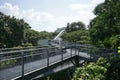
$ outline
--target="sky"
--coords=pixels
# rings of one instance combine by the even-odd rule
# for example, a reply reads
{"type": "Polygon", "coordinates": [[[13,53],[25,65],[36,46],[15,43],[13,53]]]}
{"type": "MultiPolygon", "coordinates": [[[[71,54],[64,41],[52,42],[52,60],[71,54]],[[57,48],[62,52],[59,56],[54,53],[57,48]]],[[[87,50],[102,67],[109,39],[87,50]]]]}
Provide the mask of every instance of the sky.
{"type": "Polygon", "coordinates": [[[39,31],[45,31],[52,32],[56,30],[57,28],[66,27],[67,23],[82,21],[87,26],[89,24],[90,20],[94,18],[96,16],[93,13],[94,8],[99,4],[105,1],[103,0],[0,0],[0,12],[2,12],[7,15],[12,16],[10,17],[14,16],[19,19],[24,19],[32,28],[33,29],[39,31]]]}

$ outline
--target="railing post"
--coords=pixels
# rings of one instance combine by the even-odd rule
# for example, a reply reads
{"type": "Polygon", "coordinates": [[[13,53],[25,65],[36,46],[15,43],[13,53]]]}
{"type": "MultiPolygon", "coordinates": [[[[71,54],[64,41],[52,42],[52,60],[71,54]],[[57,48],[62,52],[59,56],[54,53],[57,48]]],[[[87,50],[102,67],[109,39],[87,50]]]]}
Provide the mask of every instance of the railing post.
{"type": "Polygon", "coordinates": [[[77,48],[78,50],[78,57],[79,55],[79,47],[77,48]]]}
{"type": "Polygon", "coordinates": [[[61,55],[61,59],[63,62],[63,55],[62,48],[60,49],[61,55]]]}
{"type": "Polygon", "coordinates": [[[49,66],[49,49],[51,48],[47,48],[47,66],[49,66]]]}
{"type": "Polygon", "coordinates": [[[24,52],[22,50],[22,80],[24,80],[24,52]]]}
{"type": "Polygon", "coordinates": [[[62,48],[62,42],[63,41],[59,40],[59,46],[61,57],[61,61],[63,61],[63,57],[62,48]]]}
{"type": "Polygon", "coordinates": [[[75,46],[75,56],[76,54],[76,44],[75,46]]]}
{"type": "Polygon", "coordinates": [[[71,58],[72,56],[72,47],[70,50],[71,58]]]}
{"type": "Polygon", "coordinates": [[[55,53],[56,55],[59,54],[57,48],[55,46],[55,53]]]}

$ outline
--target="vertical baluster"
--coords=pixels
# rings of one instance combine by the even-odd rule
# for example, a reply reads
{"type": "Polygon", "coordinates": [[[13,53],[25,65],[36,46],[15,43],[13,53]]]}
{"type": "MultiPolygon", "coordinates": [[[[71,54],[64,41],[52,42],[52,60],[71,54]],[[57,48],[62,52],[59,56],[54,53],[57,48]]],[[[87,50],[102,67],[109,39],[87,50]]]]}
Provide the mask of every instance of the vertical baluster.
{"type": "Polygon", "coordinates": [[[63,61],[63,57],[62,48],[62,42],[63,41],[59,40],[59,49],[61,56],[61,61],[63,61]]]}
{"type": "Polygon", "coordinates": [[[75,56],[76,54],[76,45],[74,49],[75,49],[75,56]]]}
{"type": "Polygon", "coordinates": [[[77,45],[77,50],[78,54],[77,54],[79,57],[79,47],[77,45]]]}
{"type": "Polygon", "coordinates": [[[49,50],[50,48],[48,46],[47,51],[47,66],[49,66],[49,50]]]}
{"type": "Polygon", "coordinates": [[[63,55],[62,48],[60,49],[61,55],[61,59],[63,62],[63,55]]]}
{"type": "Polygon", "coordinates": [[[71,56],[72,58],[72,47],[70,50],[71,56]]]}
{"type": "Polygon", "coordinates": [[[22,51],[21,55],[22,53],[22,80],[24,80],[24,52],[22,51]]]}

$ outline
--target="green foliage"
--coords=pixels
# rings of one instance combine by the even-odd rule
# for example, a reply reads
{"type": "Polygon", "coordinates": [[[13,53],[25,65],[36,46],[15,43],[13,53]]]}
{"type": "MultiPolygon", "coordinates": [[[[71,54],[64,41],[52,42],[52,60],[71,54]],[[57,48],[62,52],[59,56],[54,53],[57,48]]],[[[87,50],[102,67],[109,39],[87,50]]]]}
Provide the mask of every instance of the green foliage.
{"type": "Polygon", "coordinates": [[[25,29],[25,41],[26,43],[24,44],[28,43],[32,43],[33,46],[36,46],[37,44],[37,42],[40,38],[39,32],[31,29],[25,29]]]}
{"type": "Polygon", "coordinates": [[[70,24],[71,23],[67,23],[66,32],[71,32],[79,30],[83,30],[81,29],[85,30],[85,24],[79,21],[80,22],[74,22],[70,24]]]}
{"type": "Polygon", "coordinates": [[[85,64],[85,65],[81,67],[76,70],[73,76],[73,79],[71,80],[120,80],[120,75],[119,77],[120,73],[120,55],[112,55],[106,58],[104,58],[100,57],[97,61],[98,62],[94,63],[90,62],[91,63],[85,64]]]}
{"type": "Polygon", "coordinates": [[[30,26],[21,19],[17,19],[14,17],[7,16],[0,12],[0,47],[11,47],[21,45],[23,41],[24,37],[24,29],[29,27],[30,26]]]}
{"type": "Polygon", "coordinates": [[[53,38],[57,33],[48,32],[44,31],[39,32],[31,29],[25,29],[25,44],[28,44],[29,42],[29,46],[34,45],[32,46],[37,46],[38,45],[38,41],[41,40],[45,39],[49,40],[53,38]]]}
{"type": "Polygon", "coordinates": [[[59,33],[55,31],[56,32],[52,32],[51,31],[50,36],[51,34],[50,39],[54,39],[59,33]]]}
{"type": "Polygon", "coordinates": [[[66,69],[58,72],[50,75],[46,77],[40,78],[42,79],[36,79],[39,80],[71,80],[71,78],[73,74],[73,73],[75,70],[73,67],[72,68],[66,69]]]}
{"type": "Polygon", "coordinates": [[[120,55],[113,55],[109,57],[104,59],[104,58],[99,59],[96,64],[97,64],[106,68],[107,68],[106,76],[106,80],[120,80],[120,75],[119,77],[120,73],[120,55]]]}
{"type": "Polygon", "coordinates": [[[107,70],[107,69],[94,63],[89,63],[89,64],[82,66],[84,67],[77,68],[77,70],[75,72],[72,80],[105,80],[105,76],[104,76],[107,70]]]}
{"type": "Polygon", "coordinates": [[[69,24],[71,23],[68,23],[64,34],[60,37],[65,41],[76,43],[81,44],[88,44],[89,42],[89,37],[88,36],[89,34],[88,29],[87,31],[85,26],[84,23],[80,22],[72,22],[74,23],[69,24]]]}
{"type": "Polygon", "coordinates": [[[14,65],[16,61],[15,59],[10,59],[12,60],[1,61],[0,64],[0,68],[4,68],[14,65]]]}
{"type": "Polygon", "coordinates": [[[24,47],[28,47],[33,46],[32,43],[28,43],[28,42],[24,44],[24,47]]]}
{"type": "Polygon", "coordinates": [[[65,33],[61,36],[63,40],[76,43],[83,44],[88,44],[89,41],[88,32],[87,30],[77,30],[79,31],[75,31],[67,33],[68,32],[65,33]]]}
{"type": "Polygon", "coordinates": [[[51,39],[54,34],[53,33],[45,32],[47,31],[39,32],[34,30],[30,28],[30,26],[25,22],[23,22],[25,21],[21,19],[17,19],[14,17],[7,16],[0,12],[0,48],[3,47],[7,47],[22,46],[30,46],[34,45],[32,46],[37,46],[37,44],[38,40],[43,39],[51,39]]]}
{"type": "Polygon", "coordinates": [[[40,39],[48,39],[48,40],[52,38],[52,34],[54,33],[45,32],[47,31],[44,31],[40,32],[40,39]]]}
{"type": "Polygon", "coordinates": [[[120,37],[117,36],[120,36],[120,14],[119,16],[120,12],[120,0],[105,0],[105,2],[101,4],[100,4],[94,9],[94,13],[96,16],[90,23],[89,27],[90,33],[91,43],[97,46],[104,47],[112,48],[116,48],[119,44],[120,46],[120,43],[117,41],[120,41],[120,37]]]}

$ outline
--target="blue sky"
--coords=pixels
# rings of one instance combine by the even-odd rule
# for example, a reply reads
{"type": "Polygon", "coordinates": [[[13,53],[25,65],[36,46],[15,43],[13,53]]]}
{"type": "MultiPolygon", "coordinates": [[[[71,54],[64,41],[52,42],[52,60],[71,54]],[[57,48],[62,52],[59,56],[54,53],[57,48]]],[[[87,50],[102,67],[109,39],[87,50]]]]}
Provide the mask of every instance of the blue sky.
{"type": "Polygon", "coordinates": [[[17,18],[21,18],[25,20],[32,28],[38,31],[43,31],[45,30],[50,32],[56,30],[56,29],[61,27],[65,27],[68,22],[74,22],[81,21],[88,25],[90,20],[93,18],[94,18],[94,14],[92,12],[97,4],[101,3],[105,0],[0,0],[0,11],[7,15],[14,16],[17,18]]]}

